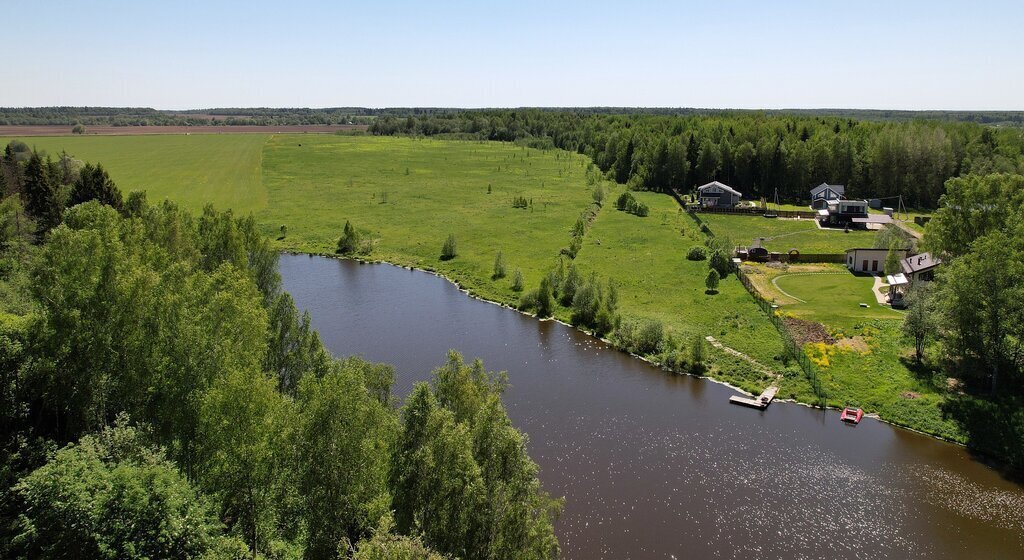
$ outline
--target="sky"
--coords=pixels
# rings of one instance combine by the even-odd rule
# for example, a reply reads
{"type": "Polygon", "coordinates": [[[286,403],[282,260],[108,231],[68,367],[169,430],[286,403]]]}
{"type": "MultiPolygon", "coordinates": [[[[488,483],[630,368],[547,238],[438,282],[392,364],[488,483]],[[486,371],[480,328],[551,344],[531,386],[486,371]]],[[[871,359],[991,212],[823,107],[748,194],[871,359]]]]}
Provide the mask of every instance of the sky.
{"type": "Polygon", "coordinates": [[[185,109],[220,107],[426,107],[613,106],[641,107],[942,109],[951,110],[1024,110],[1024,1],[805,0],[632,2],[514,0],[509,2],[274,1],[37,1],[26,4],[3,27],[8,63],[0,76],[0,106],[122,106],[185,109]]]}

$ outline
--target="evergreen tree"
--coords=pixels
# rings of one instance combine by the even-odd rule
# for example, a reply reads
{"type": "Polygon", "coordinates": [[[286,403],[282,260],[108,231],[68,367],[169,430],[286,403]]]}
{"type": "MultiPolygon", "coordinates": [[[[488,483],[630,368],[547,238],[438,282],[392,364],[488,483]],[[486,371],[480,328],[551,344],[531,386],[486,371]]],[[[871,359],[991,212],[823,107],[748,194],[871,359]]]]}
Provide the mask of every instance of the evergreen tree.
{"type": "Polygon", "coordinates": [[[713,268],[709,270],[705,283],[707,290],[709,294],[717,293],[720,279],[718,272],[713,268]]]}
{"type": "Polygon", "coordinates": [[[496,255],[493,267],[492,279],[500,279],[506,277],[506,266],[502,251],[498,251],[496,255]]]}
{"type": "Polygon", "coordinates": [[[96,200],[103,204],[108,205],[120,211],[123,207],[122,194],[111,179],[105,169],[100,165],[86,164],[81,170],[78,178],[74,183],[70,202],[73,206],[91,200],[96,200]]]}
{"type": "Polygon", "coordinates": [[[25,167],[23,192],[26,210],[37,222],[40,233],[44,233],[59,224],[63,210],[63,205],[60,200],[56,183],[50,175],[48,167],[38,153],[32,153],[25,167]]]}
{"type": "Polygon", "coordinates": [[[339,239],[337,248],[337,252],[341,254],[354,254],[359,248],[360,241],[359,234],[348,220],[346,220],[343,231],[343,235],[339,239]]]}
{"type": "Polygon", "coordinates": [[[457,255],[457,249],[455,235],[450,233],[443,245],[440,258],[443,261],[454,259],[457,255]]]}

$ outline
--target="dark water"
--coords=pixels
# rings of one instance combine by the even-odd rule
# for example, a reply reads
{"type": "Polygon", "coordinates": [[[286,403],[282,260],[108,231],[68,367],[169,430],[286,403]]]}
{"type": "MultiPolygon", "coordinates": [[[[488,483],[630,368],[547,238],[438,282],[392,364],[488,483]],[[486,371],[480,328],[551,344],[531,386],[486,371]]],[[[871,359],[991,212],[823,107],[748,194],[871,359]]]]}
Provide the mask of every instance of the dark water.
{"type": "Polygon", "coordinates": [[[530,435],[530,454],[540,464],[542,484],[554,495],[566,497],[565,512],[557,527],[565,558],[865,558],[1024,558],[1024,489],[970,458],[964,449],[867,419],[855,428],[841,424],[837,414],[779,402],[762,412],[726,404],[732,390],[712,382],[668,374],[564,326],[536,320],[466,296],[448,282],[428,274],[385,265],[372,265],[303,256],[282,256],[281,273],[298,306],[309,310],[325,344],[338,355],[357,354],[396,365],[400,396],[442,362],[449,347],[484,360],[488,369],[509,371],[511,386],[504,399],[515,424],[530,435]]]}

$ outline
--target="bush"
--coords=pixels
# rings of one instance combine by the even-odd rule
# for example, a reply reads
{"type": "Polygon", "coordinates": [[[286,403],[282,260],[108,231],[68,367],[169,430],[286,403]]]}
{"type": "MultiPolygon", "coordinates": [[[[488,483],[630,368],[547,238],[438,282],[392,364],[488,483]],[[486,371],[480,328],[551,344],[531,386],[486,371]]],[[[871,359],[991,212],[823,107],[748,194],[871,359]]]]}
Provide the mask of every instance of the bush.
{"type": "Polygon", "coordinates": [[[635,199],[629,191],[626,191],[619,195],[616,201],[616,208],[621,211],[626,211],[630,204],[635,204],[635,199]]]}
{"type": "Polygon", "coordinates": [[[706,350],[706,340],[699,334],[694,336],[691,347],[690,361],[693,367],[695,373],[700,374],[705,370],[706,350]]]}
{"type": "Polygon", "coordinates": [[[454,234],[449,234],[442,248],[440,259],[443,261],[451,260],[457,256],[456,240],[454,234]]]}
{"type": "Polygon", "coordinates": [[[359,249],[360,241],[359,234],[348,220],[346,220],[342,235],[339,239],[337,247],[337,253],[342,254],[353,254],[359,249]]]}
{"type": "Polygon", "coordinates": [[[518,307],[518,309],[522,311],[531,311],[537,309],[538,305],[538,290],[532,290],[521,295],[518,307]]]}
{"type": "Polygon", "coordinates": [[[720,280],[718,272],[713,268],[709,270],[705,283],[707,289],[706,293],[712,294],[717,292],[720,280]]]}
{"type": "Polygon", "coordinates": [[[493,270],[492,279],[500,279],[506,277],[506,265],[504,259],[503,254],[500,250],[495,257],[493,270]]]}
{"type": "Polygon", "coordinates": [[[701,261],[707,259],[707,251],[705,247],[701,246],[694,246],[689,249],[686,258],[691,261],[701,261]]]}
{"type": "Polygon", "coordinates": [[[540,319],[549,317],[553,314],[554,306],[554,301],[552,295],[552,289],[550,280],[546,275],[541,281],[540,286],[536,293],[536,303],[537,315],[540,319]]]}
{"type": "Polygon", "coordinates": [[[646,320],[642,322],[629,321],[622,325],[616,333],[616,342],[621,348],[638,355],[651,355],[658,352],[664,337],[664,328],[662,322],[655,320],[646,320]]]}
{"type": "Polygon", "coordinates": [[[514,270],[511,287],[512,290],[518,292],[522,291],[524,288],[524,284],[523,277],[521,272],[518,268],[514,270]]]}
{"type": "Polygon", "coordinates": [[[714,250],[710,256],[709,267],[717,273],[719,278],[724,278],[728,273],[732,266],[728,256],[723,252],[719,250],[714,250]]]}

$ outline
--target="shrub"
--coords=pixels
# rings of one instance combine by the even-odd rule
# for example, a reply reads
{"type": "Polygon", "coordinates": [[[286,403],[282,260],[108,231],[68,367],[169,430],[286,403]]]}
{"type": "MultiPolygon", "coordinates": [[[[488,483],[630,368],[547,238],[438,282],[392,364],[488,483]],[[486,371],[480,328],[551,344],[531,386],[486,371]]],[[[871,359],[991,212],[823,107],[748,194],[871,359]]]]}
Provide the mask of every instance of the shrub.
{"type": "Polygon", "coordinates": [[[537,315],[540,319],[549,317],[553,314],[554,304],[550,279],[546,276],[541,279],[540,286],[536,293],[536,303],[537,315]]]}
{"type": "Polygon", "coordinates": [[[359,234],[348,220],[346,220],[342,235],[339,239],[337,247],[337,252],[340,254],[350,254],[354,253],[358,250],[360,243],[359,234]]]}
{"type": "Polygon", "coordinates": [[[702,246],[694,246],[689,249],[686,257],[688,260],[695,261],[701,261],[707,259],[707,250],[702,246]]]}
{"type": "Polygon", "coordinates": [[[706,350],[706,340],[699,334],[694,336],[691,347],[690,361],[694,369],[694,373],[701,373],[705,370],[706,350]]]}
{"type": "Polygon", "coordinates": [[[707,289],[706,293],[717,293],[718,288],[720,279],[717,271],[713,268],[709,270],[705,283],[707,289]]]}
{"type": "Polygon", "coordinates": [[[620,194],[616,201],[616,206],[618,210],[622,211],[626,211],[630,204],[635,204],[635,200],[633,196],[628,190],[620,194]]]}
{"type": "Polygon", "coordinates": [[[441,260],[445,261],[453,259],[457,256],[456,240],[454,234],[449,234],[449,235],[443,245],[440,257],[441,260]]]}
{"type": "Polygon", "coordinates": [[[724,252],[720,250],[714,250],[710,256],[709,267],[717,273],[719,278],[725,277],[730,269],[731,267],[731,262],[724,252]]]}
{"type": "Polygon", "coordinates": [[[570,264],[567,274],[560,288],[559,293],[560,301],[562,305],[567,307],[571,306],[577,291],[582,282],[582,280],[574,264],[570,264]]]}
{"type": "Polygon", "coordinates": [[[281,225],[280,228],[281,235],[281,239],[282,239],[286,238],[288,229],[287,225],[281,225]]]}
{"type": "Polygon", "coordinates": [[[504,259],[503,254],[500,250],[496,255],[493,270],[492,279],[498,279],[506,277],[506,265],[504,259]]]}
{"type": "Polygon", "coordinates": [[[524,289],[523,277],[520,269],[516,268],[513,274],[511,287],[513,291],[519,292],[524,289]]]}
{"type": "Polygon", "coordinates": [[[514,196],[512,204],[513,208],[518,208],[525,209],[529,207],[529,202],[527,198],[522,196],[514,196]]]}
{"type": "Polygon", "coordinates": [[[531,311],[537,309],[538,305],[538,290],[532,290],[521,295],[518,307],[518,309],[522,311],[531,311]]]}

